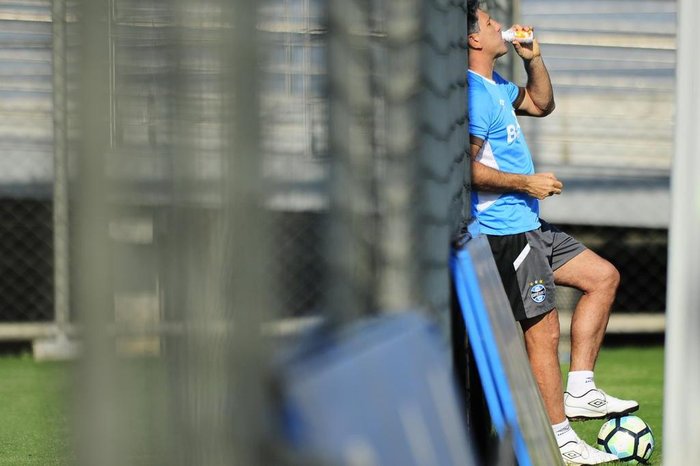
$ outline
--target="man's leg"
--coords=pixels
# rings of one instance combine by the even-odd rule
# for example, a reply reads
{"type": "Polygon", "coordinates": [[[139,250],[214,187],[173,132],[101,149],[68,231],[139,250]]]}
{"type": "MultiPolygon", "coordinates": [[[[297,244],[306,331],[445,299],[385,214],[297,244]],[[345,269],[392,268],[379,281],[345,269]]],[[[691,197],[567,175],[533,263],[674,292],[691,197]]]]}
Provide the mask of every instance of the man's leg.
{"type": "MultiPolygon", "coordinates": [[[[523,234],[489,237],[489,242],[505,289],[513,310],[514,317],[520,322],[532,372],[541,394],[562,457],[570,464],[601,464],[617,459],[615,456],[599,451],[582,441],[572,429],[566,416],[558,351],[560,327],[554,300],[555,286],[548,246],[556,240],[550,234],[544,235],[539,230],[523,234]]],[[[566,262],[566,254],[573,255],[573,251],[561,246],[560,262],[566,262]]],[[[568,243],[579,250],[583,247],[571,239],[568,243]]]]}
{"type": "Polygon", "coordinates": [[[571,371],[593,371],[607,325],[611,309],[620,279],[619,272],[611,263],[589,250],[585,250],[559,268],[554,273],[555,284],[574,287],[581,290],[583,294],[577,305],[572,318],[571,329],[571,371]]]}
{"type": "Polygon", "coordinates": [[[557,310],[553,310],[543,315],[520,322],[524,333],[524,339],[529,360],[534,377],[538,385],[549,417],[552,424],[558,424],[565,420],[561,371],[558,356],[558,348],[560,328],[557,310]]]}
{"type": "Polygon", "coordinates": [[[573,314],[571,328],[571,365],[564,399],[566,416],[571,419],[591,419],[608,417],[636,411],[640,406],[635,400],[622,400],[611,396],[596,388],[593,372],[609,319],[610,311],[619,283],[619,273],[613,265],[590,250],[585,250],[554,271],[554,280],[557,285],[572,286],[581,290],[583,294],[573,314]]]}
{"type": "Polygon", "coordinates": [[[560,328],[557,310],[554,309],[544,315],[521,321],[527,353],[533,374],[537,383],[547,411],[561,455],[567,464],[586,465],[604,464],[617,460],[617,457],[595,449],[581,440],[571,427],[565,415],[562,387],[562,380],[558,356],[558,348],[560,328]]]}

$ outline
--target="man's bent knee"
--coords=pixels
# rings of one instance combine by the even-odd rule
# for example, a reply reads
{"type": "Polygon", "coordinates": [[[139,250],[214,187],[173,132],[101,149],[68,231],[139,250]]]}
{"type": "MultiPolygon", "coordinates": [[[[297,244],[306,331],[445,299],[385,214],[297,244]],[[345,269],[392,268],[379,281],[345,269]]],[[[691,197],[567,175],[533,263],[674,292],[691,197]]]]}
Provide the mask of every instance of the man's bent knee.
{"type": "Polygon", "coordinates": [[[612,263],[605,261],[604,265],[599,271],[599,278],[596,284],[598,286],[594,287],[599,290],[604,290],[615,293],[620,283],[620,274],[618,270],[612,263]]]}

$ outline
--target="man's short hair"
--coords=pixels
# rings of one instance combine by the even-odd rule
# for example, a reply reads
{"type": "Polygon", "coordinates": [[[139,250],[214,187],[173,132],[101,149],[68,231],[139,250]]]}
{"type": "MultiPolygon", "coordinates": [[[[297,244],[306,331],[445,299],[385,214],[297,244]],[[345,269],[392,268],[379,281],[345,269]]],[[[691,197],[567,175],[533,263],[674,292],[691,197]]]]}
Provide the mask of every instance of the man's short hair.
{"type": "Polygon", "coordinates": [[[479,32],[479,28],[477,12],[479,8],[480,0],[467,0],[467,22],[468,34],[476,33],[479,32]]]}

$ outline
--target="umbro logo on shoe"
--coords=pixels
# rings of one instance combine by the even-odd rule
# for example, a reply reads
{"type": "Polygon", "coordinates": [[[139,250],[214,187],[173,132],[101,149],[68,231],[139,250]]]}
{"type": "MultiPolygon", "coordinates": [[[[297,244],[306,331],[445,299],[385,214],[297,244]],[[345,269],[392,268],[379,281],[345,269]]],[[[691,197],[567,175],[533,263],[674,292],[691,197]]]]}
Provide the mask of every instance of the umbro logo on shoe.
{"type": "Polygon", "coordinates": [[[569,452],[562,453],[562,456],[569,460],[572,460],[581,457],[582,455],[574,451],[567,451],[569,452]]]}
{"type": "Polygon", "coordinates": [[[603,399],[596,399],[589,402],[588,403],[589,405],[594,407],[596,408],[600,408],[608,403],[603,399]]]}
{"type": "Polygon", "coordinates": [[[593,465],[606,464],[619,459],[616,456],[596,449],[582,441],[579,437],[576,441],[570,441],[559,447],[562,458],[567,465],[593,465]]]}

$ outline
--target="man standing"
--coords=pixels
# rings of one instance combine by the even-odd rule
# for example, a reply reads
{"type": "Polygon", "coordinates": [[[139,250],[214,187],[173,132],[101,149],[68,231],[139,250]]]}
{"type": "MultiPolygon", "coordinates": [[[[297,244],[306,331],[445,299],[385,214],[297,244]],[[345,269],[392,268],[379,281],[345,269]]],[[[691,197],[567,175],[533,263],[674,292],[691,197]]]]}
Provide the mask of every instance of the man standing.
{"type": "MultiPolygon", "coordinates": [[[[618,416],[638,410],[637,401],[616,399],[596,387],[593,372],[619,281],[619,274],[615,267],[571,237],[539,218],[539,201],[562,192],[563,186],[553,173],[536,173],[530,152],[515,115],[542,117],[552,112],[555,107],[551,82],[536,40],[530,44],[512,43],[514,50],[522,60],[527,76],[527,85],[521,88],[504,79],[494,71],[496,60],[508,52],[508,44],[502,40],[500,24],[479,8],[477,0],[468,0],[469,92],[469,122],[472,176],[472,215],[478,220],[481,232],[487,236],[516,320],[520,322],[531,367],[541,393],[564,461],[571,464],[601,464],[617,460],[615,456],[596,450],[581,440],[571,428],[568,419],[584,420],[618,416]],[[574,312],[571,329],[571,361],[566,392],[562,393],[562,382],[558,357],[559,321],[554,299],[555,285],[572,286],[584,292],[574,312]]],[[[515,29],[526,30],[531,28],[515,25],[515,29]]]]}

